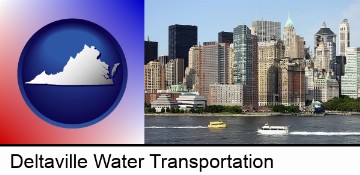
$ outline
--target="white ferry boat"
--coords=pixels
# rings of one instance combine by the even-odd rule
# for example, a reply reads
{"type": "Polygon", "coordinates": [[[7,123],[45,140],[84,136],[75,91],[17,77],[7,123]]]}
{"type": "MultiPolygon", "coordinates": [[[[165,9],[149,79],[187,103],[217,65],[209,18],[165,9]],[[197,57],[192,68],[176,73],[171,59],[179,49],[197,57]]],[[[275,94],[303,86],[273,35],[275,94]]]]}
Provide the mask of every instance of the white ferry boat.
{"type": "Polygon", "coordinates": [[[288,134],[289,131],[288,130],[289,126],[270,126],[266,123],[265,125],[257,130],[258,133],[263,134],[288,134]]]}

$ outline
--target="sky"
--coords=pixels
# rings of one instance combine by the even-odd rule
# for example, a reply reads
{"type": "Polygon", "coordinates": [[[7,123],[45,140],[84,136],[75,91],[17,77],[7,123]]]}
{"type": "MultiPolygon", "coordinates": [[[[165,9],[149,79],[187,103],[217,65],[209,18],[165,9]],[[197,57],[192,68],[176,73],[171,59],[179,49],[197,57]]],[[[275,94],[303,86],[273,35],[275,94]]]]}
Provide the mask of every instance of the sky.
{"type": "Polygon", "coordinates": [[[347,18],[350,26],[350,47],[360,47],[360,0],[269,0],[145,0],[145,41],[149,36],[149,40],[158,42],[158,55],[168,55],[168,26],[175,24],[192,25],[198,26],[198,42],[217,41],[218,32],[223,31],[232,31],[238,25],[244,24],[251,28],[252,21],[259,20],[268,20],[281,22],[281,35],[283,35],[283,29],[287,19],[289,11],[295,27],[296,34],[304,37],[307,45],[313,52],[314,35],[320,28],[324,20],[327,26],[336,34],[338,35],[339,26],[342,20],[347,18]]]}

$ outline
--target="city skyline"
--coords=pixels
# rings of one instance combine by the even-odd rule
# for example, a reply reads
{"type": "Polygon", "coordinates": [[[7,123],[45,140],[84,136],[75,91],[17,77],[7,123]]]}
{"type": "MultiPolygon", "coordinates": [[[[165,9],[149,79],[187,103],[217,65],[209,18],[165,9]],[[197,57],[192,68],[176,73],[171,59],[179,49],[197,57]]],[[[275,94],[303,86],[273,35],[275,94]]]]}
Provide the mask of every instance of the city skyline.
{"type": "Polygon", "coordinates": [[[196,1],[182,0],[164,1],[166,0],[147,0],[145,3],[145,41],[148,36],[151,41],[159,42],[158,55],[168,55],[168,27],[175,24],[190,25],[194,25],[198,26],[198,42],[201,43],[211,41],[217,41],[218,33],[222,31],[233,32],[234,28],[239,25],[246,25],[251,29],[252,21],[264,19],[263,20],[277,21],[281,23],[281,35],[283,35],[285,24],[290,11],[292,20],[296,29],[296,34],[304,37],[306,43],[306,47],[310,47],[313,54],[313,39],[314,35],[320,28],[324,21],[331,30],[337,35],[339,34],[339,28],[341,21],[345,18],[349,20],[351,35],[351,47],[355,47],[360,46],[360,31],[360,24],[356,23],[357,19],[360,15],[357,11],[360,10],[360,0],[351,0],[330,2],[323,0],[319,0],[314,2],[309,0],[302,1],[296,0],[294,1],[280,0],[273,1],[259,0],[252,1],[248,0],[237,1],[233,0],[224,1],[212,0],[200,0],[196,1]]]}

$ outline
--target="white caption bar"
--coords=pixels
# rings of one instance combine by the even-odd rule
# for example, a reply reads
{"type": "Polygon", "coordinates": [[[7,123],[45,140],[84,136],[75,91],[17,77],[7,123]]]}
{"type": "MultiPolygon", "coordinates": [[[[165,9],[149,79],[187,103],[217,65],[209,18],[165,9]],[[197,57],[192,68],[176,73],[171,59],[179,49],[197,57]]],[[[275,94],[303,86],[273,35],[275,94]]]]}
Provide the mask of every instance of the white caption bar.
{"type": "Polygon", "coordinates": [[[168,147],[164,146],[158,147],[124,147],[119,147],[0,147],[0,170],[9,174],[62,174],[66,173],[117,174],[143,173],[150,174],[196,174],[217,175],[225,173],[254,175],[263,174],[271,175],[288,174],[296,175],[313,174],[343,174],[346,172],[356,172],[358,164],[357,160],[360,155],[360,147],[234,147],[168,147]]]}

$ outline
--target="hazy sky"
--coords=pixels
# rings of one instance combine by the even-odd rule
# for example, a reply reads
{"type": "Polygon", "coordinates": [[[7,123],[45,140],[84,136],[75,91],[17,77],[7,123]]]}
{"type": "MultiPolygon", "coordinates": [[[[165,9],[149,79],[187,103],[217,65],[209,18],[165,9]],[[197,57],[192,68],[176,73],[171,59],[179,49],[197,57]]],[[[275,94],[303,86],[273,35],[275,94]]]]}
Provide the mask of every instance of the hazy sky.
{"type": "Polygon", "coordinates": [[[310,46],[313,51],[313,36],[320,28],[324,20],[328,26],[334,33],[338,35],[338,29],[342,19],[347,18],[349,22],[351,34],[350,38],[351,46],[360,47],[360,0],[145,0],[145,41],[149,35],[150,41],[157,41],[159,46],[158,55],[168,55],[168,26],[175,24],[194,25],[198,26],[198,42],[213,41],[217,41],[218,32],[223,31],[232,31],[237,25],[244,24],[251,28],[252,21],[261,19],[281,22],[281,35],[283,35],[283,28],[286,22],[289,11],[296,30],[296,34],[305,37],[306,45],[310,46]]]}

